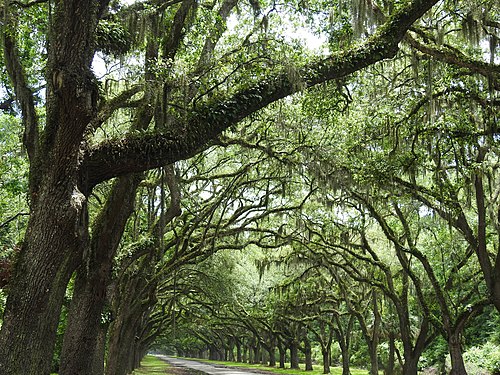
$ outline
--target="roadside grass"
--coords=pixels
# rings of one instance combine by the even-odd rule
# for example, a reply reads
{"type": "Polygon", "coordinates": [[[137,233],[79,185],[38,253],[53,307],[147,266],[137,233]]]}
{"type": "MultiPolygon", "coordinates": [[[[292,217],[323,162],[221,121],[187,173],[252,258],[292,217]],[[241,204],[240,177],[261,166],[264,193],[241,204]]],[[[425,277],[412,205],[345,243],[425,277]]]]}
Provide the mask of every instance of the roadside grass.
{"type": "Polygon", "coordinates": [[[168,368],[171,366],[165,362],[153,356],[147,355],[141,362],[141,366],[137,369],[133,371],[132,375],[139,375],[160,374],[168,374],[168,368]]]}
{"type": "MultiPolygon", "coordinates": [[[[288,368],[283,369],[257,364],[240,363],[209,360],[202,360],[195,358],[185,358],[188,359],[203,362],[222,365],[230,367],[236,367],[245,368],[268,372],[271,374],[292,375],[323,375],[323,370],[321,365],[313,365],[313,371],[306,371],[302,369],[297,370],[288,368]]],[[[188,373],[184,368],[182,372],[177,370],[167,363],[155,357],[147,354],[141,362],[141,366],[132,372],[132,375],[168,374],[181,375],[188,373]]],[[[351,375],[368,375],[370,371],[361,369],[351,368],[350,371],[351,375]]],[[[342,375],[342,367],[330,367],[330,375],[342,375]]],[[[54,375],[58,374],[50,374],[54,375]]]]}
{"type": "MultiPolygon", "coordinates": [[[[323,375],[323,369],[322,365],[313,365],[313,371],[306,371],[302,368],[298,370],[294,369],[287,368],[283,369],[275,367],[271,367],[259,364],[254,364],[231,362],[208,360],[202,360],[194,358],[185,358],[208,363],[219,364],[224,365],[230,367],[237,367],[253,369],[269,372],[274,374],[301,375],[323,375]]],[[[362,369],[350,368],[350,375],[368,375],[370,371],[362,369]]],[[[330,369],[330,375],[342,375],[342,367],[335,367],[331,366],[330,369]]]]}

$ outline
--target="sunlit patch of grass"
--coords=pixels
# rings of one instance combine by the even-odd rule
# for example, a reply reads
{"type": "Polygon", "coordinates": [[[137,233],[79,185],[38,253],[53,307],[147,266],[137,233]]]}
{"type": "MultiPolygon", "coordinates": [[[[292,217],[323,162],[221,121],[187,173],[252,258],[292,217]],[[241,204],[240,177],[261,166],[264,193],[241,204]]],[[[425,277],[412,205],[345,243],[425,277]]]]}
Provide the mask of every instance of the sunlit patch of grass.
{"type": "Polygon", "coordinates": [[[168,374],[168,368],[171,366],[164,361],[163,361],[153,356],[146,355],[141,362],[141,366],[132,373],[134,375],[162,374],[168,374]]]}

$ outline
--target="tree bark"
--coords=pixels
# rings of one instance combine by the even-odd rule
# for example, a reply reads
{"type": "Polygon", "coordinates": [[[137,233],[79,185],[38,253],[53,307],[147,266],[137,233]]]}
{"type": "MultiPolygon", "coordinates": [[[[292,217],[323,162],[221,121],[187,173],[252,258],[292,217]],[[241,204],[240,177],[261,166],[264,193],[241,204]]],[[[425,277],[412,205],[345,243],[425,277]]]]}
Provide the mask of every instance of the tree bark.
{"type": "Polygon", "coordinates": [[[323,374],[330,374],[330,354],[331,356],[330,350],[328,350],[325,348],[322,349],[323,368],[323,374]]]}
{"type": "Polygon", "coordinates": [[[247,363],[249,361],[248,354],[249,349],[248,348],[248,344],[244,343],[243,346],[242,357],[242,361],[243,363],[247,363]]]}
{"type": "Polygon", "coordinates": [[[467,371],[466,371],[463,357],[460,339],[460,335],[457,333],[451,335],[448,339],[448,345],[450,356],[452,368],[451,367],[450,375],[467,375],[467,371]]]}
{"type": "Polygon", "coordinates": [[[240,340],[238,339],[236,342],[236,356],[237,362],[242,363],[243,361],[242,351],[241,344],[240,340]]]}
{"type": "Polygon", "coordinates": [[[301,368],[299,366],[298,347],[298,343],[296,340],[292,340],[290,344],[290,367],[293,369],[297,369],[301,368]]]}
{"type": "Polygon", "coordinates": [[[276,367],[276,347],[273,342],[271,345],[268,352],[269,354],[269,366],[272,367],[276,367]]]}
{"type": "Polygon", "coordinates": [[[73,185],[68,181],[53,187],[53,179],[49,179],[39,193],[39,197],[32,211],[23,245],[10,284],[10,289],[0,334],[0,373],[8,375],[22,375],[49,374],[59,318],[67,284],[81,257],[81,251],[86,240],[86,207],[85,198],[75,190],[73,185]]]}
{"type": "Polygon", "coordinates": [[[93,363],[90,365],[94,372],[92,375],[101,375],[105,373],[104,361],[106,349],[107,333],[109,327],[109,323],[104,323],[99,327],[99,331],[97,335],[96,345],[96,349],[94,350],[93,363]]]}
{"type": "MultiPolygon", "coordinates": [[[[37,129],[36,114],[29,111],[35,108],[31,104],[22,66],[19,61],[11,35],[4,35],[3,42],[8,71],[21,104],[25,131],[25,142],[30,160],[30,220],[10,285],[0,336],[0,374],[11,375],[49,374],[58,322],[67,284],[71,275],[80,262],[82,251],[87,245],[87,215],[86,198],[78,187],[80,182],[78,168],[82,156],[81,142],[86,127],[96,109],[97,87],[93,83],[90,68],[93,56],[92,40],[97,22],[98,3],[90,0],[55,2],[53,23],[49,37],[57,36],[48,45],[46,99],[46,119],[42,141],[37,129]]],[[[7,20],[9,9],[5,5],[5,16],[7,20]]]]}
{"type": "Polygon", "coordinates": [[[279,368],[285,369],[286,357],[286,349],[283,344],[280,343],[278,346],[279,354],[279,368]]]}
{"type": "Polygon", "coordinates": [[[234,351],[235,343],[233,338],[231,337],[229,342],[228,353],[228,360],[232,362],[235,362],[235,356],[234,351]]]}
{"type": "Polygon", "coordinates": [[[98,349],[99,337],[97,333],[103,329],[101,321],[103,311],[107,301],[107,288],[111,281],[111,273],[113,265],[113,258],[117,249],[127,221],[133,210],[136,190],[142,178],[142,174],[124,176],[115,183],[105,207],[97,219],[93,229],[93,235],[87,258],[77,272],[73,296],[63,343],[61,358],[60,375],[67,375],[77,374],[82,375],[97,375],[104,362],[103,352],[98,349]],[[98,369],[94,369],[93,365],[101,363],[98,369]]]}
{"type": "Polygon", "coordinates": [[[388,361],[385,367],[384,371],[384,375],[392,375],[394,374],[395,362],[395,336],[393,332],[389,332],[389,346],[388,361]]]}
{"type": "Polygon", "coordinates": [[[253,351],[252,362],[254,364],[256,364],[260,362],[259,358],[260,350],[260,346],[257,341],[257,343],[252,347],[253,351]]]}
{"type": "Polygon", "coordinates": [[[349,347],[344,344],[345,345],[340,345],[341,347],[342,369],[342,375],[350,375],[350,356],[349,347]]]}
{"type": "Polygon", "coordinates": [[[335,318],[337,327],[334,331],[338,341],[341,350],[342,366],[342,375],[350,375],[350,344],[352,326],[354,325],[355,316],[350,314],[344,330],[342,326],[342,321],[340,316],[336,315],[335,318]]]}
{"type": "Polygon", "coordinates": [[[419,357],[413,356],[409,356],[411,357],[405,357],[405,360],[403,366],[403,374],[408,375],[417,375],[418,373],[418,363],[419,357]]]}
{"type": "Polygon", "coordinates": [[[312,351],[310,339],[306,338],[304,340],[304,345],[305,365],[305,371],[311,371],[313,370],[312,357],[312,351]]]}
{"type": "Polygon", "coordinates": [[[120,284],[121,289],[118,295],[115,310],[115,319],[112,323],[110,328],[109,347],[106,365],[106,375],[124,375],[133,370],[135,345],[137,345],[137,338],[138,326],[142,313],[148,302],[144,301],[148,297],[141,294],[147,283],[144,275],[139,274],[132,274],[120,284]]]}

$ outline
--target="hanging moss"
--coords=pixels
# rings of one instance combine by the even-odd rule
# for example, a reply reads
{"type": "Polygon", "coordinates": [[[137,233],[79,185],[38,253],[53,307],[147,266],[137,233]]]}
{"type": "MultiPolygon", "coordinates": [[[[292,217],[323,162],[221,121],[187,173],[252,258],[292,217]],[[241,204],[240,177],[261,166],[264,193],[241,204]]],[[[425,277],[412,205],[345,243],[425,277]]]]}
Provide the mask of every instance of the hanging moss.
{"type": "Polygon", "coordinates": [[[465,38],[471,43],[478,46],[480,41],[482,32],[481,31],[481,26],[479,22],[475,18],[471,12],[462,20],[462,31],[465,38]]]}

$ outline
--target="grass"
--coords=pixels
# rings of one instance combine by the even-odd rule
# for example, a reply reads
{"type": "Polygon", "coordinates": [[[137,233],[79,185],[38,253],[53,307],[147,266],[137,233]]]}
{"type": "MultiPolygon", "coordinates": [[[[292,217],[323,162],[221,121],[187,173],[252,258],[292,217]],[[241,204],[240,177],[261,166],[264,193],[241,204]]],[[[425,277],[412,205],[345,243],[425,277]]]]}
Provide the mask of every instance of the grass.
{"type": "MultiPolygon", "coordinates": [[[[132,372],[132,375],[139,375],[160,374],[174,374],[177,372],[172,371],[172,367],[164,361],[161,360],[153,356],[147,355],[141,362],[141,366],[137,369],[132,372]]],[[[57,373],[53,373],[50,375],[58,375],[57,373]]]]}
{"type": "MultiPolygon", "coordinates": [[[[282,369],[278,368],[274,368],[259,364],[254,364],[230,362],[207,360],[202,360],[194,358],[186,358],[188,359],[210,363],[224,365],[230,367],[236,367],[254,369],[261,371],[265,371],[271,374],[304,375],[322,375],[323,369],[321,365],[313,365],[313,371],[306,371],[302,369],[298,370],[288,368],[282,369]]],[[[141,367],[135,370],[132,374],[135,375],[163,374],[169,374],[180,375],[172,366],[161,360],[148,354],[141,362],[141,367]]],[[[350,368],[351,375],[367,375],[369,372],[365,370],[350,368]]],[[[330,367],[330,375],[342,375],[342,368],[338,367],[330,367]]],[[[183,373],[188,373],[184,369],[183,373]]]]}
{"type": "MultiPolygon", "coordinates": [[[[267,371],[274,374],[301,375],[323,375],[323,369],[322,365],[313,365],[313,371],[306,371],[302,369],[299,370],[287,368],[283,369],[257,364],[240,363],[208,360],[201,360],[203,362],[218,364],[220,364],[231,367],[239,367],[243,368],[256,369],[262,371],[267,371]]],[[[350,368],[351,375],[368,375],[370,371],[366,370],[353,368],[350,368]]],[[[342,375],[342,367],[335,367],[331,366],[330,369],[330,375],[342,375]]],[[[193,358],[193,360],[201,361],[198,359],[193,358]]]]}
{"type": "Polygon", "coordinates": [[[153,356],[147,355],[141,362],[141,366],[132,373],[134,375],[162,374],[166,374],[168,373],[167,369],[171,366],[165,362],[153,356]]]}

